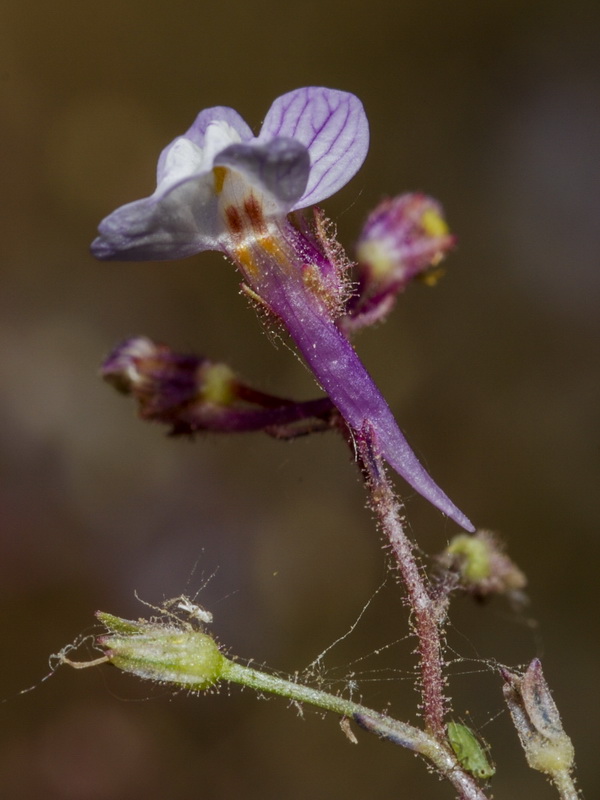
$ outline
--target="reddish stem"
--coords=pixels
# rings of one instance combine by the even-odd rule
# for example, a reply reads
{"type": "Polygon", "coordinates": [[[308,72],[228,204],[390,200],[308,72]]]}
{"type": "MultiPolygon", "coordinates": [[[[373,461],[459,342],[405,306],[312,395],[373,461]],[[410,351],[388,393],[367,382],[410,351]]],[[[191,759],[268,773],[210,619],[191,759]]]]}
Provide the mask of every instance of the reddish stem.
{"type": "Polygon", "coordinates": [[[419,642],[423,715],[427,729],[440,741],[446,742],[444,719],[447,704],[443,690],[442,653],[439,622],[439,606],[432,597],[416,558],[413,546],[405,533],[403,509],[387,477],[382,460],[376,448],[372,431],[366,425],[364,431],[356,437],[362,473],[370,495],[369,504],[376,516],[393,552],[407,591],[407,602],[412,612],[412,623],[419,642]]]}

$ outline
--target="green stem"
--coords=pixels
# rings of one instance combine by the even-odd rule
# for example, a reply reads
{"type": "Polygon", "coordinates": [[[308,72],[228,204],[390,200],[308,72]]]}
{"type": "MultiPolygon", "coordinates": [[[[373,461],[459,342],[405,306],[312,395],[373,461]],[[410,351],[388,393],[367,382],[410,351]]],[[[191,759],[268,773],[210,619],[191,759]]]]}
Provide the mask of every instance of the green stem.
{"type": "Polygon", "coordinates": [[[566,771],[561,771],[552,775],[552,779],[558,791],[561,800],[580,800],[581,796],[576,787],[572,776],[566,771]]]}
{"type": "MultiPolygon", "coordinates": [[[[374,733],[380,737],[418,753],[431,762],[439,774],[450,782],[457,790],[462,800],[487,800],[487,796],[478,785],[472,776],[464,772],[453,753],[432,735],[406,723],[388,717],[364,706],[335,695],[265,673],[226,659],[222,668],[221,679],[249,687],[257,691],[278,695],[294,701],[309,704],[354,720],[367,731],[374,733]]],[[[566,795],[565,800],[571,800],[566,795]]]]}
{"type": "Polygon", "coordinates": [[[258,692],[278,695],[298,703],[305,703],[353,720],[367,731],[421,755],[428,759],[439,774],[455,786],[462,800],[488,800],[473,777],[464,770],[445,739],[439,740],[432,732],[424,731],[339,696],[245,666],[225,655],[211,636],[202,630],[196,629],[189,623],[176,619],[126,620],[104,612],[96,613],[109,633],[98,638],[97,643],[105,651],[103,656],[90,662],[73,662],[62,653],[59,660],[76,668],[92,667],[107,662],[124,671],[144,679],[200,691],[206,690],[222,681],[226,681],[248,687],[258,692]]]}
{"type": "MultiPolygon", "coordinates": [[[[383,720],[389,719],[359,704],[314,688],[259,671],[232,661],[226,661],[221,677],[226,680],[246,686],[258,691],[262,691],[288,698],[298,702],[304,702],[352,719],[356,715],[368,715],[372,717],[379,717],[383,720]]],[[[417,745],[426,734],[412,726],[398,722],[408,740],[415,743],[414,750],[418,749],[417,745]]]]}

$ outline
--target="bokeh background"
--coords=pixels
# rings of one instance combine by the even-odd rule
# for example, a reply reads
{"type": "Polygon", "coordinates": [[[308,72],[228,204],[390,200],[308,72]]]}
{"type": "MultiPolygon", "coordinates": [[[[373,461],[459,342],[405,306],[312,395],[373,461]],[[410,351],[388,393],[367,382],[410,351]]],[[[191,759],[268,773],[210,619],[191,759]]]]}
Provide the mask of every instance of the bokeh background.
{"type": "MultiPolygon", "coordinates": [[[[99,220],[116,206],[151,192],[157,153],[207,105],[230,104],[258,127],[273,97],[304,84],[352,90],[363,100],[373,129],[370,155],[353,183],[324,205],[350,248],[366,213],[385,195],[420,189],[440,198],[460,242],[438,287],[412,286],[387,325],[363,334],[356,344],[420,456],[446,491],[478,524],[500,531],[530,581],[531,607],[517,614],[500,600],[482,607],[457,601],[449,634],[455,716],[469,718],[491,744],[498,769],[493,795],[500,798],[555,796],[541,777],[527,771],[488,660],[517,665],[539,654],[577,749],[580,783],[589,798],[598,796],[598,537],[600,211],[600,8],[596,2],[491,2],[308,0],[302,3],[133,0],[96,2],[5,0],[0,9],[1,292],[0,297],[0,624],[2,651],[0,780],[6,798],[81,800],[224,798],[447,798],[453,793],[405,752],[364,734],[351,746],[333,719],[233,690],[196,698],[146,686],[106,668],[76,673],[64,668],[29,694],[18,694],[48,672],[48,655],[93,629],[96,608],[135,618],[146,611],[133,594],[155,604],[186,591],[214,612],[214,632],[233,652],[285,672],[301,671],[348,628],[383,581],[361,622],[309,678],[344,692],[350,679],[365,703],[415,721],[411,647],[400,590],[389,573],[354,470],[342,443],[323,436],[286,444],[255,435],[176,442],[135,418],[133,406],[97,380],[97,367],[108,350],[126,336],[143,333],[178,348],[220,358],[265,389],[308,398],[316,393],[311,377],[285,347],[274,348],[239,292],[236,272],[215,253],[169,264],[99,264],[86,250],[99,220]]],[[[402,484],[414,535],[425,553],[439,552],[455,529],[402,484]]]]}

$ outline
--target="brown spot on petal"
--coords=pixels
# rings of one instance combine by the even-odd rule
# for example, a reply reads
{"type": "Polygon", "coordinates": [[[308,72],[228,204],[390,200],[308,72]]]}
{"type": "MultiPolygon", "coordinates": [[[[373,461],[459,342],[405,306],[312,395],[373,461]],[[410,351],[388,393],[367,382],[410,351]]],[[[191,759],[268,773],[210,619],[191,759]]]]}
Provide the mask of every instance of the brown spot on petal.
{"type": "Polygon", "coordinates": [[[244,227],[242,219],[238,209],[234,206],[230,206],[225,209],[225,214],[229,230],[234,234],[240,234],[243,230],[244,227]]]}
{"type": "Polygon", "coordinates": [[[258,233],[266,233],[266,229],[265,220],[262,211],[262,207],[253,194],[252,194],[244,200],[244,210],[251,224],[254,231],[258,233]]]}

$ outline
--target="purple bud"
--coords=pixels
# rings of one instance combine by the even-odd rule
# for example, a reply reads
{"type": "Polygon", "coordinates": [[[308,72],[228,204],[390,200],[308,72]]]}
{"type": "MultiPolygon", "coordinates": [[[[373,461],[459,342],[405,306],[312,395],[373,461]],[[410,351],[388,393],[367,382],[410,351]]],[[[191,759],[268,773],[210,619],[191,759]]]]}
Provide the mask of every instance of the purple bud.
{"type": "Polygon", "coordinates": [[[239,380],[229,366],[190,354],[176,353],[166,345],[157,344],[145,337],[136,337],[123,342],[108,356],[101,369],[101,376],[119,391],[134,397],[138,402],[140,418],[169,425],[173,435],[194,433],[199,431],[228,432],[263,431],[278,438],[290,438],[310,432],[329,428],[334,409],[329,398],[297,403],[259,391],[239,380]]]}
{"type": "Polygon", "coordinates": [[[193,355],[175,353],[168,346],[156,344],[146,337],[135,337],[119,345],[106,359],[101,369],[101,376],[123,393],[133,395],[138,401],[141,418],[172,424],[177,427],[193,409],[207,412],[230,405],[236,397],[236,382],[233,373],[227,365],[212,362],[207,359],[193,355]]]}
{"type": "Polygon", "coordinates": [[[348,308],[349,318],[346,323],[347,329],[355,329],[381,320],[389,313],[397,297],[415,277],[419,276],[432,283],[440,274],[432,271],[455,244],[455,237],[449,233],[441,207],[435,200],[422,194],[412,193],[386,199],[369,215],[357,243],[356,252],[358,264],[357,273],[359,292],[348,308]]]}

